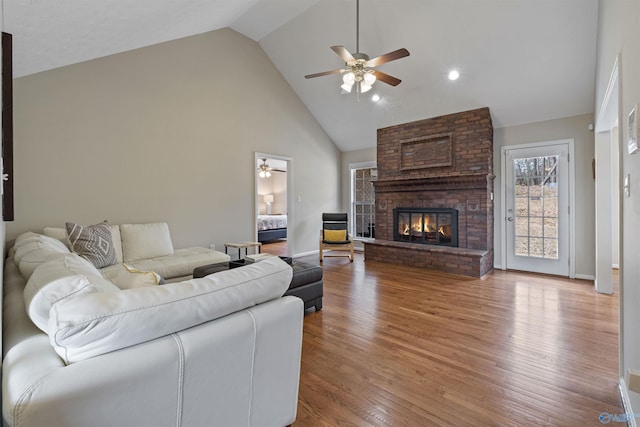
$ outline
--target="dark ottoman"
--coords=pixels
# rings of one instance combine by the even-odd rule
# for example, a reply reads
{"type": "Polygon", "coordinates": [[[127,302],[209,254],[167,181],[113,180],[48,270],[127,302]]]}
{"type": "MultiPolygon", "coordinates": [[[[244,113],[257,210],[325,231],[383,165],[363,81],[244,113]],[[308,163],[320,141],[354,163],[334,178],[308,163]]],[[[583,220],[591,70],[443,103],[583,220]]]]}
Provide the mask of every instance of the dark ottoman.
{"type": "Polygon", "coordinates": [[[292,265],[293,273],[293,277],[288,290],[284,295],[290,295],[298,297],[303,300],[305,310],[314,306],[316,311],[322,309],[323,285],[323,271],[321,267],[314,265],[296,261],[293,261],[292,265]]]}
{"type": "MultiPolygon", "coordinates": [[[[292,261],[293,277],[288,289],[284,295],[289,295],[298,297],[303,300],[305,310],[312,307],[317,311],[322,309],[323,285],[323,269],[319,266],[296,261],[292,261]]],[[[193,272],[193,278],[199,278],[221,271],[236,267],[240,267],[244,264],[244,260],[240,260],[243,262],[229,262],[207,265],[195,268],[193,272]]]]}

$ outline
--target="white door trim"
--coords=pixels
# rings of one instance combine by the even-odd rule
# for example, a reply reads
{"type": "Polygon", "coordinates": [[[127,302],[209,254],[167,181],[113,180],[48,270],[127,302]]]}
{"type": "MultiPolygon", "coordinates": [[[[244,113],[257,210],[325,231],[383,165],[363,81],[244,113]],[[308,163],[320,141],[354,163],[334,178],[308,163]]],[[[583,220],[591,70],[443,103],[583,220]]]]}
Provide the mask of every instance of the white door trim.
{"type": "Polygon", "coordinates": [[[575,148],[573,139],[564,139],[562,140],[557,140],[506,146],[501,148],[501,178],[500,187],[501,207],[500,211],[501,243],[501,265],[503,270],[507,270],[507,257],[506,202],[506,159],[508,150],[531,148],[538,148],[563,144],[568,144],[569,162],[569,240],[569,278],[576,278],[575,269],[575,166],[575,148]]]}

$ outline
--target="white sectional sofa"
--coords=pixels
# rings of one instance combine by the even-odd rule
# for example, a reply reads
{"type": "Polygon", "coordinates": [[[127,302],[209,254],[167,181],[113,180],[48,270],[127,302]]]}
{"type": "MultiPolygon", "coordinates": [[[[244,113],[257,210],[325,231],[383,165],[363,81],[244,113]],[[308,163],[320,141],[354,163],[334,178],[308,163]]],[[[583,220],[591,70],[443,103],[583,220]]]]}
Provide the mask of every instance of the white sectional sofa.
{"type": "MultiPolygon", "coordinates": [[[[197,247],[174,249],[167,223],[144,223],[142,224],[109,224],[116,258],[116,264],[102,268],[101,272],[109,279],[113,279],[122,273],[122,262],[135,269],[145,271],[154,271],[167,282],[184,280],[190,278],[194,268],[204,265],[229,261],[230,257],[226,254],[206,248],[197,247]]],[[[69,240],[66,228],[54,227],[44,227],[43,234],[54,238],[69,246],[69,240]]]]}
{"type": "MultiPolygon", "coordinates": [[[[135,286],[117,286],[100,270],[55,238],[35,233],[25,233],[17,238],[14,247],[9,249],[4,272],[2,402],[3,424],[9,426],[285,426],[295,421],[300,367],[303,317],[303,301],[294,297],[282,297],[292,279],[291,267],[276,257],[244,267],[221,272],[202,278],[161,285],[135,286]]],[[[168,276],[178,274],[178,267],[161,271],[168,276]]],[[[161,267],[162,256],[151,258],[153,265],[161,267]]],[[[128,248],[122,238],[124,260],[128,248]]]]}

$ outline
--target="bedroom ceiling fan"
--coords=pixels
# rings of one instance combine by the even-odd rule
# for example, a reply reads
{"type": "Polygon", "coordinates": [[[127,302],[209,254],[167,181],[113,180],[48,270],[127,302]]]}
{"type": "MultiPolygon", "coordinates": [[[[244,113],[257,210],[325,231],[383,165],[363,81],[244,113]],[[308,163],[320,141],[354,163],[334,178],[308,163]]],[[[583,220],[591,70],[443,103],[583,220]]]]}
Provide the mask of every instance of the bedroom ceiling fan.
{"type": "Polygon", "coordinates": [[[267,178],[271,176],[271,172],[272,168],[266,163],[266,158],[261,158],[261,159],[263,163],[258,166],[259,173],[259,177],[262,178],[267,178]]]}
{"type": "Polygon", "coordinates": [[[342,88],[346,93],[350,93],[355,84],[357,94],[369,91],[376,79],[392,86],[397,86],[401,80],[388,74],[379,71],[374,68],[385,63],[411,55],[406,48],[402,48],[371,59],[367,54],[359,52],[359,0],[356,0],[356,52],[352,54],[343,46],[331,46],[331,49],[345,61],[345,68],[306,75],[306,79],[335,74],[344,74],[342,88]]]}

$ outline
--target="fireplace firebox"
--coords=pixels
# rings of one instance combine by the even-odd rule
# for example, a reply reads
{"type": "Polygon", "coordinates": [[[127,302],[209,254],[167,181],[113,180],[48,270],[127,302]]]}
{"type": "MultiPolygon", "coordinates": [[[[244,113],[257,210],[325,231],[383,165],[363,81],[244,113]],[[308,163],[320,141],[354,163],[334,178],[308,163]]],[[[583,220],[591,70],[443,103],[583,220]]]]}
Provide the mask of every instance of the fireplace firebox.
{"type": "Polygon", "coordinates": [[[393,208],[394,228],[394,241],[457,247],[458,245],[458,212],[456,209],[444,208],[393,208]]]}

